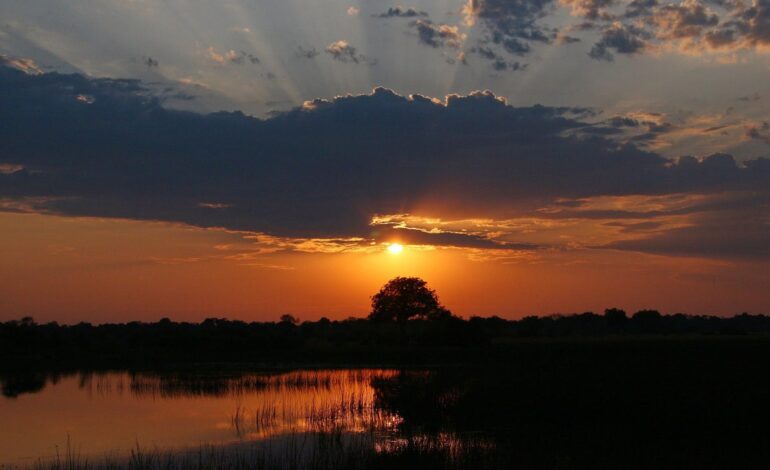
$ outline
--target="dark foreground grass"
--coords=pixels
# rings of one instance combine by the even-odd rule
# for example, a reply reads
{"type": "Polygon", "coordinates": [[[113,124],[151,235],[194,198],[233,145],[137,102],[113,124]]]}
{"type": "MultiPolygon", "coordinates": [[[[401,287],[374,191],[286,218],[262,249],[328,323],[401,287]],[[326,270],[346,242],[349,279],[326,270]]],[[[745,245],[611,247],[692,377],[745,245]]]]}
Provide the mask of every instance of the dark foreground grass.
{"type": "Polygon", "coordinates": [[[369,433],[354,435],[334,431],[325,433],[293,434],[286,436],[278,442],[257,442],[224,447],[204,446],[191,450],[173,452],[137,447],[123,457],[87,458],[81,456],[69,445],[54,459],[38,461],[29,468],[35,470],[244,470],[250,469],[271,470],[297,469],[302,470],[426,469],[462,469],[505,468],[488,441],[471,438],[461,439],[445,436],[418,436],[402,439],[382,440],[369,433]]]}

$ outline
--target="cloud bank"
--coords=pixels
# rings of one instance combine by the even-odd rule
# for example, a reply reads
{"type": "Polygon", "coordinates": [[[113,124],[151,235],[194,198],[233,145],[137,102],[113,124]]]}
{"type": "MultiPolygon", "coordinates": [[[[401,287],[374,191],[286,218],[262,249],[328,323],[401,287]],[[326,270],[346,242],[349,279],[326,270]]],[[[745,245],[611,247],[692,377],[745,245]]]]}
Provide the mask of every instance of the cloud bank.
{"type": "MultiPolygon", "coordinates": [[[[381,87],[366,95],[312,101],[299,108],[261,120],[238,112],[203,114],[169,110],[137,80],[92,79],[78,74],[32,73],[5,61],[0,72],[0,188],[4,210],[27,210],[59,214],[169,221],[294,238],[359,238],[369,243],[398,235],[413,243],[482,248],[536,249],[542,243],[518,237],[515,229],[500,235],[500,227],[461,229],[372,222],[374,217],[390,214],[420,214],[448,220],[464,218],[510,220],[518,218],[589,219],[585,205],[597,198],[657,197],[677,194],[706,195],[716,202],[745,195],[736,206],[743,216],[718,206],[693,208],[684,230],[707,232],[721,220],[731,223],[720,239],[734,252],[746,240],[757,257],[766,255],[769,243],[770,160],[760,158],[739,163],[729,155],[716,154],[703,158],[683,157],[676,162],[606,135],[607,122],[591,124],[592,111],[580,108],[514,107],[489,92],[475,92],[465,96],[451,95],[442,101],[418,95],[402,96],[381,87]]],[[[637,224],[686,214],[663,210],[639,211],[619,209],[605,217],[636,219],[637,224]]],[[[660,252],[666,244],[647,237],[631,242],[611,241],[608,248],[660,252]]],[[[699,250],[698,235],[688,235],[692,252],[716,253],[717,243],[704,243],[699,250]]],[[[632,119],[617,118],[616,126],[639,125],[632,119]]],[[[672,230],[654,233],[657,237],[681,234],[672,230]]]]}

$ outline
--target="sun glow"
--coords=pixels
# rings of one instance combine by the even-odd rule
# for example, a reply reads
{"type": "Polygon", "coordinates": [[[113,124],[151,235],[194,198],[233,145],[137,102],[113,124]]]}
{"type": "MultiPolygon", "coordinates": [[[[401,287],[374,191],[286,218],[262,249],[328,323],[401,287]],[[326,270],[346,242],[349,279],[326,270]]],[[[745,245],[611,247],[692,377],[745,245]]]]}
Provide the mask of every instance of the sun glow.
{"type": "Polygon", "coordinates": [[[403,245],[396,243],[391,243],[387,248],[388,252],[395,255],[402,253],[403,249],[404,249],[403,245]]]}

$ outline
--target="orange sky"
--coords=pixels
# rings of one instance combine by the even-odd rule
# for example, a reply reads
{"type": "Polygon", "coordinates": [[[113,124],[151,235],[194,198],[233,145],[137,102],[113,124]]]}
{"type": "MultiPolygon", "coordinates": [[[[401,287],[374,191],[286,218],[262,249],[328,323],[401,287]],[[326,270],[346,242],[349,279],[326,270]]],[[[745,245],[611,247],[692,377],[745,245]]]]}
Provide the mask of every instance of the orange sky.
{"type": "Polygon", "coordinates": [[[3,300],[0,321],[30,315],[39,321],[79,322],[107,322],[157,319],[167,316],[175,320],[201,320],[210,316],[249,320],[276,320],[282,313],[291,313],[305,320],[367,315],[370,296],[388,279],[402,274],[424,277],[452,311],[463,316],[495,314],[509,318],[559,312],[600,311],[610,305],[628,309],[655,308],[668,312],[723,314],[770,311],[770,299],[763,287],[770,283],[770,274],[762,263],[657,256],[607,250],[577,249],[495,258],[466,249],[452,248],[407,247],[400,255],[389,254],[383,245],[364,252],[320,253],[271,251],[238,234],[166,223],[87,218],[70,218],[34,214],[0,213],[0,296],[3,300]]]}
{"type": "Polygon", "coordinates": [[[79,0],[75,7],[51,9],[50,0],[0,1],[0,281],[0,321],[31,315],[39,321],[199,320],[214,316],[248,320],[274,320],[287,313],[307,320],[367,315],[370,296],[394,276],[422,276],[455,314],[517,317],[602,310],[607,307],[724,315],[770,312],[770,127],[769,34],[770,2],[764,0],[708,1],[704,0],[618,1],[422,0],[397,8],[374,2],[284,0],[209,2],[79,0]],[[405,245],[403,253],[387,253],[393,242],[405,245]]]}

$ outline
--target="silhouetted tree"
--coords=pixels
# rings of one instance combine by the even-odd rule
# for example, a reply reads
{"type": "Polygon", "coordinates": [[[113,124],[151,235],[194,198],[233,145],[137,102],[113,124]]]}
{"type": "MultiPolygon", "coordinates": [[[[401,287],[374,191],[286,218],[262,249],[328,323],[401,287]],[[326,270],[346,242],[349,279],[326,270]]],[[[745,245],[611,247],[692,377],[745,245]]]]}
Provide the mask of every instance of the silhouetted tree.
{"type": "Polygon", "coordinates": [[[622,328],[626,323],[628,319],[625,311],[621,309],[615,308],[609,308],[605,309],[604,316],[607,324],[610,329],[614,331],[622,328]]]}
{"type": "Polygon", "coordinates": [[[656,310],[645,309],[639,311],[634,314],[631,320],[637,332],[645,334],[659,333],[662,326],[662,315],[656,310]]]}
{"type": "Polygon", "coordinates": [[[283,323],[289,324],[296,325],[299,323],[299,319],[290,314],[282,314],[280,318],[280,322],[283,323]]]}
{"type": "Polygon", "coordinates": [[[447,309],[440,305],[438,298],[434,290],[428,288],[426,281],[416,277],[396,277],[384,285],[379,292],[372,297],[372,311],[368,318],[377,321],[398,321],[402,323],[411,318],[438,319],[451,317],[451,313],[447,309]]]}

